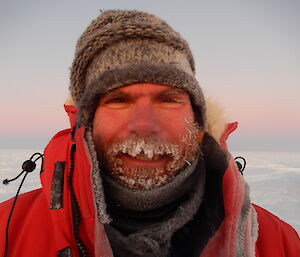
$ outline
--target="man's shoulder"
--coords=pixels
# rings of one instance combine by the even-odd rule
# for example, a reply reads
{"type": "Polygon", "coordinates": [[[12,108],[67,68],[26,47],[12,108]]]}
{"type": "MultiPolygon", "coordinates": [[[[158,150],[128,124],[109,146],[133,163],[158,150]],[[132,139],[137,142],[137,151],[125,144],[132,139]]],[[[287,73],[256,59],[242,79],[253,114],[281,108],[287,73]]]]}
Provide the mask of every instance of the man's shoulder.
{"type": "MultiPolygon", "coordinates": [[[[41,207],[45,202],[45,200],[42,194],[42,190],[41,188],[19,195],[18,197],[13,211],[14,219],[18,219],[18,216],[26,216],[26,214],[33,210],[33,209],[41,207]]],[[[15,200],[15,197],[12,198],[1,203],[0,204],[0,224],[2,223],[5,218],[7,220],[9,213],[10,213],[15,200]]]]}
{"type": "Polygon", "coordinates": [[[275,215],[271,213],[263,208],[256,205],[254,205],[257,214],[258,226],[258,230],[257,251],[260,253],[259,256],[289,256],[293,257],[300,256],[300,242],[299,237],[295,229],[275,215]]]}
{"type": "Polygon", "coordinates": [[[0,237],[6,228],[9,220],[9,216],[11,215],[10,222],[10,231],[14,231],[14,234],[25,229],[38,228],[44,227],[48,226],[48,222],[47,218],[50,218],[49,213],[49,208],[47,208],[47,202],[44,196],[42,189],[37,189],[32,191],[19,195],[16,202],[12,214],[11,211],[14,203],[15,197],[8,200],[0,204],[0,237]]]}
{"type": "Polygon", "coordinates": [[[278,217],[272,213],[261,207],[254,204],[252,205],[254,206],[258,216],[258,221],[260,229],[263,229],[265,226],[268,230],[279,231],[283,230],[281,231],[288,233],[297,233],[290,225],[282,220],[278,217]]]}
{"type": "MultiPolygon", "coordinates": [[[[23,201],[27,202],[28,201],[34,201],[42,192],[42,188],[39,188],[37,189],[23,193],[18,196],[17,202],[23,201]]],[[[4,208],[9,205],[14,201],[15,197],[13,197],[0,203],[0,208],[4,208]]]]}
{"type": "MultiPolygon", "coordinates": [[[[8,256],[44,256],[45,252],[53,251],[54,247],[54,241],[53,239],[54,231],[46,198],[42,189],[37,189],[20,195],[17,199],[15,206],[11,215],[12,208],[15,198],[12,198],[0,204],[0,252],[1,254],[8,245],[8,256]]],[[[52,252],[47,255],[50,256],[55,256],[52,252]]]]}

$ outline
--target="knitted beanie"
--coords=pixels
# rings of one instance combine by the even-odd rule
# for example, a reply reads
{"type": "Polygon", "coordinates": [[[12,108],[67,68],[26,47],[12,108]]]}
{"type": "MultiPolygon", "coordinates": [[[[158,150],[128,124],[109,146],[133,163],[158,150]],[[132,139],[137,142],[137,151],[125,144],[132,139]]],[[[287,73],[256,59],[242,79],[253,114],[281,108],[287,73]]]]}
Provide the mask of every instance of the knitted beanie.
{"type": "Polygon", "coordinates": [[[116,10],[104,11],[94,20],[91,23],[79,39],[76,46],[75,57],[71,68],[70,89],[72,97],[79,110],[77,122],[77,126],[86,126],[91,123],[100,97],[107,92],[125,85],[137,83],[150,83],[168,85],[183,89],[190,95],[195,114],[201,127],[205,128],[206,122],[204,97],[201,89],[195,77],[195,71],[194,60],[190,49],[186,41],[164,21],[154,15],[144,12],[138,11],[116,10]]]}

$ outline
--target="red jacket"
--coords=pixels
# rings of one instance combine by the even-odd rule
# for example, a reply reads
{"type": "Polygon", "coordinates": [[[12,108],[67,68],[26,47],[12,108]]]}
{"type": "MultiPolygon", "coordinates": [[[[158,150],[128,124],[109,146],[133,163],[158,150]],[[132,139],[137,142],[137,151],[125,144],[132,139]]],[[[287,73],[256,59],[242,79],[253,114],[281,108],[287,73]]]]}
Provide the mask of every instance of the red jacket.
{"type": "MultiPolygon", "coordinates": [[[[70,129],[62,131],[55,135],[45,149],[44,155],[43,170],[41,174],[42,189],[36,190],[20,195],[17,201],[9,227],[8,246],[8,252],[7,257],[40,257],[44,256],[51,257],[70,256],[75,257],[79,256],[78,245],[84,245],[89,257],[106,257],[113,256],[112,251],[103,226],[97,217],[91,174],[92,166],[86,143],[83,137],[85,128],[79,128],[72,140],[72,134],[70,129]],[[55,166],[57,162],[64,163],[62,204],[59,208],[53,207],[51,191],[54,185],[52,184],[55,166]],[[73,224],[77,221],[73,210],[76,203],[80,208],[81,221],[78,232],[73,224]],[[71,199],[74,192],[77,202],[71,199]],[[71,186],[75,191],[70,190],[71,186]]],[[[295,257],[300,256],[300,240],[296,232],[288,225],[272,214],[257,206],[250,206],[247,214],[243,216],[241,212],[245,200],[246,190],[245,183],[232,157],[228,162],[228,166],[223,176],[223,196],[225,217],[218,229],[208,242],[200,256],[222,256],[226,257],[239,256],[238,248],[246,249],[246,256],[253,256],[264,257],[280,257],[284,256],[295,257]],[[257,235],[257,221],[258,223],[258,238],[257,235]]],[[[8,216],[14,199],[12,199],[0,204],[0,256],[3,256],[5,247],[5,232],[8,216]]],[[[236,128],[233,123],[226,131],[221,140],[222,145],[226,148],[225,142],[229,133],[236,128]]],[[[67,107],[73,121],[76,110],[71,107],[67,107]]]]}

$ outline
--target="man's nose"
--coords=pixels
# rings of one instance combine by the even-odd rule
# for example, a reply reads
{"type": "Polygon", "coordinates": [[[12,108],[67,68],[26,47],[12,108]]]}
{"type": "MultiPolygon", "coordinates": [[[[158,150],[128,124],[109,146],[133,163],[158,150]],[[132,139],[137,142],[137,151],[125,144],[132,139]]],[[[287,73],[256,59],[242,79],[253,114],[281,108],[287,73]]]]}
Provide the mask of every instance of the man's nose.
{"type": "Polygon", "coordinates": [[[128,127],[131,133],[133,132],[139,135],[144,136],[148,136],[156,134],[159,130],[159,122],[157,110],[156,110],[154,105],[150,100],[146,99],[139,99],[141,100],[137,100],[132,109],[130,115],[128,127]]]}

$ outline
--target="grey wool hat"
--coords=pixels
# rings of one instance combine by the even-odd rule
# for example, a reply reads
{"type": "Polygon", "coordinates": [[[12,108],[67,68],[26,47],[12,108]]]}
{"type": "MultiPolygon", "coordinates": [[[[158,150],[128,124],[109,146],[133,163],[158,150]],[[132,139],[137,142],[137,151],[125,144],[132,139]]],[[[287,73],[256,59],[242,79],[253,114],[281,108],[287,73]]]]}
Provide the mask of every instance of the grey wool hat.
{"type": "Polygon", "coordinates": [[[186,41],[164,21],[154,15],[140,11],[114,10],[110,10],[101,13],[87,28],[78,40],[76,47],[74,60],[71,68],[70,87],[71,94],[74,101],[79,110],[77,122],[77,126],[86,126],[91,122],[100,97],[107,92],[125,85],[137,83],[150,83],[168,85],[183,89],[190,95],[192,102],[199,124],[203,129],[206,126],[205,105],[203,94],[201,89],[195,77],[195,69],[194,60],[190,49],[186,41]]]}

